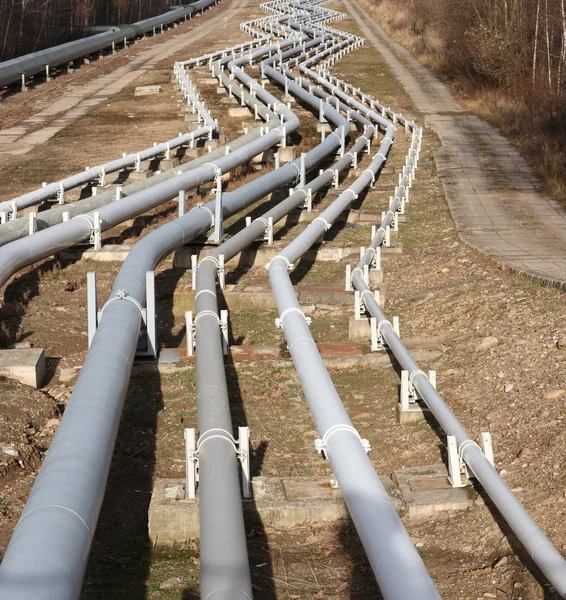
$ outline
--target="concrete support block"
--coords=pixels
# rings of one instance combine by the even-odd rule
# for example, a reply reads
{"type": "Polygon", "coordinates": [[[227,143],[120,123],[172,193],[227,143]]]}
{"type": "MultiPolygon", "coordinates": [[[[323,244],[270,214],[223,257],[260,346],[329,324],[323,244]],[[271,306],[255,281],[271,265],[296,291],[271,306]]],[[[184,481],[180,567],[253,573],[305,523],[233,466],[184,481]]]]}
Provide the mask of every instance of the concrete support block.
{"type": "Polygon", "coordinates": [[[214,77],[209,77],[207,78],[200,78],[196,80],[196,84],[199,86],[207,86],[209,87],[214,86],[218,86],[218,80],[214,77]]]}
{"type": "Polygon", "coordinates": [[[317,123],[316,130],[317,128],[317,132],[321,133],[323,130],[325,133],[329,133],[333,130],[329,123],[317,123]]]}
{"type": "MultiPolygon", "coordinates": [[[[246,526],[261,524],[279,529],[306,523],[329,523],[349,517],[340,489],[331,487],[328,480],[307,477],[285,478],[276,478],[258,477],[252,480],[253,500],[242,499],[246,526]]],[[[184,480],[176,479],[156,479],[150,504],[148,519],[149,538],[153,546],[168,546],[185,543],[189,540],[199,538],[199,500],[184,500],[184,480]]],[[[382,478],[382,482],[399,513],[403,510],[398,491],[390,478],[382,478]]]]}
{"type": "Polygon", "coordinates": [[[287,147],[279,149],[279,153],[280,159],[281,164],[285,164],[291,162],[297,158],[297,148],[292,146],[287,146],[287,147]]]}
{"type": "Polygon", "coordinates": [[[101,250],[95,250],[91,247],[86,248],[73,248],[59,252],[58,255],[62,260],[75,260],[78,258],[91,260],[101,262],[123,262],[126,258],[132,246],[124,245],[116,245],[108,244],[102,246],[101,250]]]}
{"type": "Polygon", "coordinates": [[[447,469],[444,464],[438,464],[427,466],[415,467],[394,471],[392,476],[400,491],[405,507],[405,520],[420,521],[430,518],[436,514],[442,512],[460,510],[466,510],[472,507],[474,503],[473,497],[470,493],[470,487],[452,488],[449,482],[447,469]]]}
{"type": "Polygon", "coordinates": [[[41,387],[45,374],[45,357],[43,349],[11,349],[9,350],[0,350],[0,377],[4,377],[15,380],[23,384],[36,388],[41,387]]]}
{"type": "MultiPolygon", "coordinates": [[[[338,261],[347,260],[351,263],[359,260],[361,244],[353,244],[346,242],[333,242],[326,242],[321,246],[312,248],[303,256],[301,260],[338,261]]],[[[274,258],[285,246],[278,241],[271,246],[255,243],[245,249],[230,260],[227,264],[231,266],[264,266],[274,258]]],[[[190,258],[192,254],[203,257],[212,251],[212,247],[200,244],[189,244],[176,250],[173,256],[173,267],[178,268],[191,268],[190,258]]],[[[401,252],[401,248],[392,246],[382,250],[383,254],[396,254],[401,252]]]]}
{"type": "Polygon", "coordinates": [[[165,159],[165,158],[160,160],[160,165],[161,169],[166,170],[168,170],[176,167],[179,166],[179,159],[175,158],[165,159]]]}
{"type": "Polygon", "coordinates": [[[151,170],[144,170],[138,171],[130,170],[128,176],[128,180],[131,181],[145,180],[153,176],[153,171],[151,170]]]}
{"type": "Polygon", "coordinates": [[[190,123],[198,123],[198,120],[199,118],[197,113],[186,113],[184,117],[185,122],[190,123]]]}
{"type": "Polygon", "coordinates": [[[226,94],[226,89],[222,86],[218,86],[216,89],[216,93],[220,95],[221,94],[226,94]]]}
{"type": "Polygon", "coordinates": [[[282,98],[282,102],[286,103],[284,104],[291,103],[295,103],[296,101],[294,97],[292,96],[283,96],[282,98]]]}
{"type": "MultiPolygon", "coordinates": [[[[295,289],[301,306],[310,306],[314,309],[322,309],[334,312],[340,312],[349,311],[353,306],[353,293],[344,291],[344,284],[314,285],[299,284],[295,289]]],[[[262,309],[269,310],[277,308],[271,289],[255,286],[227,285],[222,296],[219,300],[220,309],[237,310],[262,309]]],[[[194,291],[186,289],[173,292],[173,314],[177,316],[183,316],[185,312],[189,310],[194,311],[194,291]]],[[[381,298],[385,298],[387,286],[382,284],[379,288],[381,298]]]]}
{"type": "Polygon", "coordinates": [[[248,118],[250,117],[250,113],[249,109],[245,106],[239,106],[235,107],[229,108],[228,112],[228,116],[232,118],[248,118]]]}

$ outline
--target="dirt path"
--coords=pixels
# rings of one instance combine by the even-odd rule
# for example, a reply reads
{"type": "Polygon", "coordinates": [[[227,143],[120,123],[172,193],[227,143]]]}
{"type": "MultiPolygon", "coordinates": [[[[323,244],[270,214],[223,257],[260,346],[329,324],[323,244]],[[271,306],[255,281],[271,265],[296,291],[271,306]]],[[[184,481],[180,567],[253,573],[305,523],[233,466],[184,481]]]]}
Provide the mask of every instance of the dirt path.
{"type": "Polygon", "coordinates": [[[461,107],[444,85],[399,44],[393,41],[360,5],[356,0],[344,0],[345,5],[370,43],[378,50],[425,117],[425,124],[439,136],[442,146],[435,155],[436,164],[452,214],[461,239],[496,260],[536,281],[566,290],[566,212],[555,202],[540,191],[540,183],[516,149],[494,128],[461,107]]]}
{"type": "Polygon", "coordinates": [[[228,4],[221,5],[216,15],[198,28],[198,33],[193,29],[186,33],[171,37],[142,53],[130,62],[100,77],[95,78],[86,85],[72,87],[56,101],[37,113],[13,126],[0,131],[0,154],[23,154],[28,152],[32,147],[45,142],[61,130],[103,103],[129,85],[138,77],[144,73],[153,70],[163,60],[181,50],[188,44],[204,37],[224,23],[225,18],[228,22],[247,4],[249,0],[233,0],[228,4]],[[45,126],[28,133],[30,129],[36,127],[38,123],[45,123],[45,126]]]}

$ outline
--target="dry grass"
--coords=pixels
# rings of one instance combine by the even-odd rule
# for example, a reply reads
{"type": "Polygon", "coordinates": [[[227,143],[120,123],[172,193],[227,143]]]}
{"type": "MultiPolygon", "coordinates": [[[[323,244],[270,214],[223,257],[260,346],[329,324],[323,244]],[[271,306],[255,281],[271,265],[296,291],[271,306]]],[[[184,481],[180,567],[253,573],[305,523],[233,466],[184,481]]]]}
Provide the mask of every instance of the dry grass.
{"type": "Polygon", "coordinates": [[[426,66],[448,83],[456,97],[470,110],[496,127],[513,142],[541,180],[550,196],[566,204],[566,103],[566,97],[557,95],[549,95],[542,85],[535,90],[519,75],[513,85],[498,85],[494,82],[486,83],[481,76],[462,72],[452,64],[441,35],[432,23],[417,28],[409,5],[391,0],[361,0],[362,4],[391,37],[410,51],[426,66]]]}

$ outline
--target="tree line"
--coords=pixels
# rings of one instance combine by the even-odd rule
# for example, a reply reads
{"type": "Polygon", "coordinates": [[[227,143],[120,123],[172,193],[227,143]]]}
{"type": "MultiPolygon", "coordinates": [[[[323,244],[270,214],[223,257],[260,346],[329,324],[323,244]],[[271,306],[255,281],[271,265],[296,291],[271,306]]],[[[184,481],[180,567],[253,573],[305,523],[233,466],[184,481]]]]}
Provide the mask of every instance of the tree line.
{"type": "Polygon", "coordinates": [[[474,110],[513,137],[528,159],[545,181],[556,198],[566,199],[566,0],[362,0],[374,17],[396,39],[407,47],[429,67],[451,82],[456,94],[474,110]]]}
{"type": "Polygon", "coordinates": [[[167,10],[169,6],[179,4],[181,0],[0,0],[0,60],[4,61],[25,54],[83,37],[88,34],[88,28],[95,25],[121,25],[157,15],[167,10]]]}

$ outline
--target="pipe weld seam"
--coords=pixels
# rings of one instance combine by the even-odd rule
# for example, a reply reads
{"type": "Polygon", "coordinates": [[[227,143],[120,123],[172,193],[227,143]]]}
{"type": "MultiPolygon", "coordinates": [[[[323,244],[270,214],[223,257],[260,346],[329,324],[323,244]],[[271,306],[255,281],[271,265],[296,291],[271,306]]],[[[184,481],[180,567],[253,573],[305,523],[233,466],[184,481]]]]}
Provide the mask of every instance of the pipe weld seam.
{"type": "Polygon", "coordinates": [[[18,525],[28,516],[36,511],[48,508],[56,508],[61,509],[67,511],[71,513],[79,519],[84,525],[87,531],[90,532],[90,528],[86,522],[78,513],[71,509],[67,507],[59,505],[53,504],[46,504],[48,505],[43,505],[35,508],[27,512],[21,516],[18,525]]]}

